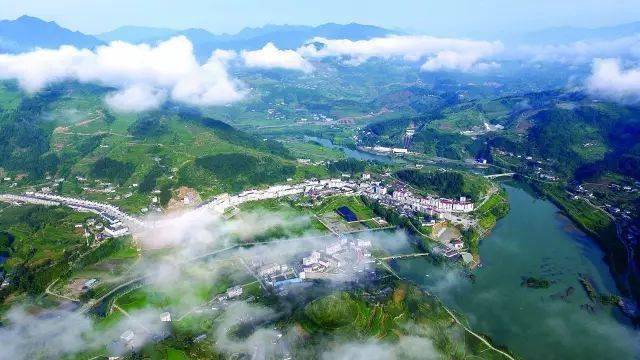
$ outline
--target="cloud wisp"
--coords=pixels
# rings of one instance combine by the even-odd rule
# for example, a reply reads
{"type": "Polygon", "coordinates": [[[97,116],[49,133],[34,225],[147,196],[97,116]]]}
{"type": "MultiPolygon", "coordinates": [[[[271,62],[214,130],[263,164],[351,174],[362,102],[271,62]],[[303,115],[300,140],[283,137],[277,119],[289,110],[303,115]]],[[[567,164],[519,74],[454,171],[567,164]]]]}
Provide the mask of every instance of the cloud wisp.
{"type": "Polygon", "coordinates": [[[251,51],[242,51],[241,53],[245,66],[250,68],[273,69],[281,69],[301,71],[305,73],[311,73],[314,69],[313,65],[299,54],[298,52],[291,50],[283,50],[279,49],[272,43],[267,43],[262,49],[251,51]]]}
{"type": "Polygon", "coordinates": [[[41,49],[26,53],[0,55],[0,79],[16,79],[22,88],[29,92],[36,92],[55,82],[66,81],[78,81],[84,83],[93,83],[114,88],[115,92],[108,95],[106,101],[113,109],[121,111],[142,111],[156,108],[169,99],[195,105],[221,105],[237,101],[243,98],[245,94],[242,84],[228,74],[224,57],[217,57],[216,53],[205,63],[201,65],[196,60],[191,42],[185,37],[178,36],[153,46],[144,44],[134,45],[118,41],[99,47],[94,51],[67,46],[63,46],[55,50],[41,49]]]}
{"type": "Polygon", "coordinates": [[[404,336],[396,343],[388,343],[375,341],[371,340],[367,342],[349,343],[341,344],[323,354],[322,360],[374,360],[397,359],[416,359],[433,360],[442,358],[442,355],[437,352],[431,340],[425,337],[408,336],[404,336]]]}
{"type": "Polygon", "coordinates": [[[511,49],[505,57],[511,59],[536,62],[552,62],[570,65],[588,64],[598,58],[618,58],[640,59],[640,35],[624,37],[606,41],[602,40],[580,41],[564,44],[528,46],[521,46],[511,49]]]}
{"type": "MultiPolygon", "coordinates": [[[[304,337],[295,326],[278,326],[279,319],[285,319],[297,305],[304,304],[303,298],[309,295],[309,283],[288,289],[289,296],[283,296],[278,306],[260,306],[260,301],[246,300],[220,299],[228,286],[256,284],[255,269],[273,264],[291,264],[300,260],[300,256],[325,247],[335,242],[335,237],[317,233],[309,224],[309,218],[296,213],[255,211],[241,213],[229,220],[224,220],[217,214],[203,208],[149,219],[157,224],[154,229],[134,233],[135,240],[145,255],[138,260],[117,283],[135,279],[145,286],[140,291],[148,292],[161,301],[145,303],[139,310],[127,309],[125,316],[107,326],[97,326],[96,319],[76,311],[66,310],[25,311],[26,307],[18,306],[9,311],[4,326],[0,328],[0,338],[11,340],[6,352],[0,351],[0,359],[27,359],[37,357],[54,358],[88,352],[100,352],[119,356],[153,341],[161,340],[171,333],[170,327],[160,319],[160,314],[168,311],[175,322],[194,314],[211,318],[213,322],[211,329],[203,329],[203,335],[213,335],[208,339],[218,351],[227,354],[242,353],[254,356],[285,357],[299,346],[304,337]],[[256,239],[268,233],[271,241],[255,243],[256,239]],[[207,290],[212,285],[225,284],[222,290],[213,287],[207,290]],[[275,239],[271,237],[274,229],[278,229],[275,239]],[[133,340],[123,341],[130,335],[133,340]],[[61,328],[70,330],[60,333],[61,328]]],[[[436,352],[427,335],[419,337],[405,336],[396,343],[379,342],[373,339],[352,343],[334,343],[328,350],[322,349],[324,358],[343,358],[341,354],[356,354],[372,351],[388,357],[415,358],[436,352]]],[[[321,293],[344,288],[345,283],[365,274],[354,270],[334,280],[312,285],[321,293]]],[[[386,233],[362,234],[360,239],[394,244],[405,240],[405,233],[386,233]]]]}
{"type": "Polygon", "coordinates": [[[141,347],[153,338],[159,339],[167,334],[165,326],[160,320],[157,312],[152,309],[144,309],[130,312],[127,317],[107,329],[95,330],[93,319],[77,311],[61,310],[27,311],[26,307],[18,306],[9,310],[5,319],[6,323],[0,329],[0,338],[4,341],[0,353],[0,360],[24,360],[38,358],[59,358],[72,354],[108,347],[110,352],[115,355],[121,355],[130,350],[141,347]],[[117,341],[125,331],[131,331],[134,335],[134,339],[125,346],[117,341]]]}
{"type": "Polygon", "coordinates": [[[626,104],[635,104],[640,103],[640,67],[634,68],[624,69],[619,59],[598,59],[593,62],[592,72],[586,83],[587,90],[593,95],[601,97],[605,99],[612,100],[626,104]]]}
{"type": "MultiPolygon", "coordinates": [[[[537,46],[515,46],[507,49],[499,42],[412,35],[403,35],[360,40],[315,38],[296,50],[280,49],[270,42],[260,49],[251,51],[215,50],[205,63],[199,63],[195,57],[193,45],[185,36],[178,36],[155,45],[141,44],[136,45],[118,41],[90,50],[66,46],[55,49],[41,49],[19,54],[0,54],[0,79],[15,79],[26,92],[37,92],[56,82],[69,81],[97,84],[111,89],[104,101],[116,111],[135,112],[156,109],[169,100],[200,106],[226,105],[243,99],[248,93],[244,84],[229,74],[228,67],[235,66],[257,69],[283,69],[309,74],[316,70],[311,61],[334,57],[349,65],[356,66],[374,58],[386,60],[398,59],[420,65],[420,70],[427,72],[447,71],[480,72],[498,68],[503,60],[574,65],[588,64],[599,58],[640,59],[640,35],[625,37],[609,41],[584,41],[565,44],[537,46]]],[[[596,62],[591,87],[594,91],[635,102],[635,90],[633,84],[633,71],[616,71],[614,64],[596,62]],[[615,76],[610,82],[616,82],[615,89],[600,87],[604,70],[615,76]]]]}
{"type": "Polygon", "coordinates": [[[387,37],[356,41],[345,39],[336,39],[316,38],[297,50],[303,57],[314,58],[336,57],[346,59],[346,63],[353,65],[358,65],[372,58],[391,59],[398,58],[412,62],[424,62],[420,70],[425,71],[460,71],[467,72],[485,70],[498,65],[490,59],[503,51],[503,45],[499,42],[493,42],[423,36],[391,36],[387,37]]]}

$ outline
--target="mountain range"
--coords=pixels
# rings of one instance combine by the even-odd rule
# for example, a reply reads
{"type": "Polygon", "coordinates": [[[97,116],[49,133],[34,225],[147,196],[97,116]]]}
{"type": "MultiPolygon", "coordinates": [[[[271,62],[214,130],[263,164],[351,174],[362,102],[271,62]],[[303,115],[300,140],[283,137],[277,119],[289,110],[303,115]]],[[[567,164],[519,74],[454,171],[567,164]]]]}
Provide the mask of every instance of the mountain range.
{"type": "Polygon", "coordinates": [[[589,41],[598,40],[603,41],[632,36],[640,34],[640,21],[618,25],[595,28],[561,27],[550,28],[526,34],[516,38],[517,41],[534,44],[563,44],[581,41],[589,41]]]}
{"type": "Polygon", "coordinates": [[[67,29],[60,26],[54,22],[47,22],[35,17],[23,16],[15,20],[4,20],[0,21],[0,51],[5,52],[22,52],[31,50],[35,48],[57,48],[63,45],[73,45],[82,48],[91,48],[104,43],[96,37],[67,29]]]}
{"type": "Polygon", "coordinates": [[[260,48],[271,41],[280,48],[295,49],[314,37],[336,38],[356,40],[367,39],[399,33],[396,31],[374,26],[354,23],[348,24],[341,24],[329,23],[318,26],[284,25],[270,25],[254,28],[246,28],[235,34],[214,34],[206,30],[196,28],[181,30],[162,28],[131,26],[124,26],[109,32],[95,35],[90,35],[64,28],[53,22],[48,22],[31,16],[23,16],[14,20],[0,20],[0,51],[14,53],[24,52],[37,48],[57,48],[62,45],[73,45],[80,48],[93,48],[99,45],[118,40],[133,43],[153,43],[165,40],[171,37],[182,35],[190,39],[194,45],[195,50],[198,57],[206,57],[215,49],[219,48],[236,50],[260,48]]]}
{"type": "Polygon", "coordinates": [[[168,39],[173,36],[186,36],[194,45],[196,55],[200,58],[206,58],[215,49],[249,50],[258,49],[270,42],[282,49],[296,49],[312,38],[317,37],[357,40],[363,40],[399,33],[396,31],[374,26],[354,23],[344,24],[327,23],[319,26],[285,25],[267,25],[256,28],[246,28],[235,34],[214,34],[206,30],[195,28],[183,30],[173,30],[162,28],[122,27],[110,32],[97,35],[100,40],[107,41],[119,40],[137,43],[152,43],[168,39]]]}
{"type": "MultiPolygon", "coordinates": [[[[64,28],[52,21],[48,22],[38,18],[25,15],[13,20],[0,20],[0,52],[18,53],[38,48],[57,48],[62,45],[73,45],[80,48],[93,48],[99,45],[118,40],[133,43],[156,43],[178,35],[186,36],[193,43],[197,56],[202,59],[208,57],[214,49],[250,50],[260,48],[270,42],[283,49],[295,49],[314,37],[320,37],[338,39],[363,40],[395,34],[403,34],[398,31],[375,26],[355,23],[345,24],[329,23],[317,26],[295,25],[269,25],[253,28],[246,28],[235,34],[214,34],[204,29],[194,28],[179,30],[168,28],[133,26],[124,26],[108,32],[92,35],[64,28]]],[[[546,29],[525,34],[508,36],[502,40],[512,43],[547,44],[562,44],[585,40],[608,40],[640,34],[640,21],[613,26],[594,28],[560,27],[546,29]]]]}

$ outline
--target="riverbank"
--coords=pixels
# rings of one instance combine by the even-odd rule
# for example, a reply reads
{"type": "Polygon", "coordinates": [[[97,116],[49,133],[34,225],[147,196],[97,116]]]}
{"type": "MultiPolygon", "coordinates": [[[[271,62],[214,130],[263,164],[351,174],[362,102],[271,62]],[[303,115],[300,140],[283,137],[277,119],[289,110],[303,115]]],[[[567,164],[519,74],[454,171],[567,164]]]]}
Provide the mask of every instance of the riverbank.
{"type": "MultiPolygon", "coordinates": [[[[631,358],[640,351],[636,330],[616,307],[591,301],[580,282],[578,273],[587,275],[598,293],[617,295],[619,292],[603,258],[603,252],[594,240],[572,224],[550,201],[542,200],[522,188],[505,184],[511,210],[480,243],[483,266],[473,272],[473,278],[459,267],[437,264],[424,258],[408,259],[394,262],[394,269],[399,275],[416,283],[437,296],[454,312],[464,314],[473,330],[489,336],[495,345],[504,345],[523,358],[574,359],[631,358]],[[533,288],[522,286],[523,276],[549,280],[549,287],[533,288]],[[585,304],[590,304],[594,311],[587,311],[585,304]]],[[[397,244],[389,244],[396,246],[395,251],[412,252],[411,244],[405,249],[397,249],[397,244]]]]}
{"type": "Polygon", "coordinates": [[[507,193],[503,188],[490,195],[488,199],[479,207],[473,213],[478,221],[477,227],[463,232],[463,240],[469,251],[474,257],[476,263],[480,264],[479,249],[480,243],[495,227],[498,221],[506,216],[510,209],[507,193]]]}
{"type": "Polygon", "coordinates": [[[573,200],[561,187],[542,184],[528,183],[537,194],[549,200],[555,205],[580,229],[591,236],[598,244],[605,254],[605,259],[618,288],[624,296],[629,298],[624,305],[625,314],[636,322],[640,321],[640,315],[638,311],[638,305],[640,301],[640,288],[632,286],[627,276],[628,261],[627,250],[619,236],[616,224],[605,212],[581,200],[573,200]]]}

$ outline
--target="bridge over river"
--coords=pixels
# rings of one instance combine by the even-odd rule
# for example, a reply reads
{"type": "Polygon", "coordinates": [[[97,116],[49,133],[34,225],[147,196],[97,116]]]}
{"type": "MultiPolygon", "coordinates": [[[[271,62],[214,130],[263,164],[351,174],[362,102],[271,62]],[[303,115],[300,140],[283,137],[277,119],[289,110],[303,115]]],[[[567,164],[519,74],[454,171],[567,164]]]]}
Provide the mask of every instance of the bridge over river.
{"type": "Polygon", "coordinates": [[[505,173],[496,174],[488,175],[483,176],[488,179],[494,179],[502,177],[512,177],[516,175],[516,173],[512,172],[509,172],[505,173]]]}
{"type": "Polygon", "coordinates": [[[383,260],[385,261],[390,260],[394,260],[405,259],[421,257],[425,256],[429,256],[431,254],[424,252],[426,253],[420,253],[406,254],[396,255],[384,257],[376,258],[379,260],[383,260]]]}

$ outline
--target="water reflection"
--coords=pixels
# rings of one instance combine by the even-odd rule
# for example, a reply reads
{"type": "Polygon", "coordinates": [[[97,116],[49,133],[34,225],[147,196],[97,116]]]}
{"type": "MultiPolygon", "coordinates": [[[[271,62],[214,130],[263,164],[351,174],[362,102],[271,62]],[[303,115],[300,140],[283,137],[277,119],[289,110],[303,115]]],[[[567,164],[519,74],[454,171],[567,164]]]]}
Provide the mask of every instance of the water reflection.
{"type": "MultiPolygon", "coordinates": [[[[578,279],[580,274],[586,274],[600,293],[618,294],[614,281],[603,259],[603,254],[595,242],[578,229],[549,202],[537,199],[522,189],[507,185],[512,210],[507,217],[501,220],[491,235],[481,243],[480,251],[484,266],[475,272],[473,282],[461,270],[438,266],[425,259],[412,259],[395,262],[394,267],[399,274],[439,296],[448,305],[466,315],[475,330],[489,335],[497,344],[507,346],[519,355],[529,359],[627,359],[640,358],[640,336],[615,307],[601,305],[589,299],[578,279]],[[543,278],[552,282],[548,288],[535,289],[522,286],[523,277],[543,278]]],[[[406,243],[406,248],[395,251],[411,252],[410,244],[406,243]]]]}
{"type": "Polygon", "coordinates": [[[401,160],[389,156],[373,154],[355,149],[353,149],[343,146],[333,144],[329,139],[322,138],[310,136],[304,136],[304,141],[315,142],[327,148],[334,149],[338,149],[344,152],[347,157],[353,158],[358,160],[371,161],[377,161],[383,163],[390,163],[401,160]]]}

